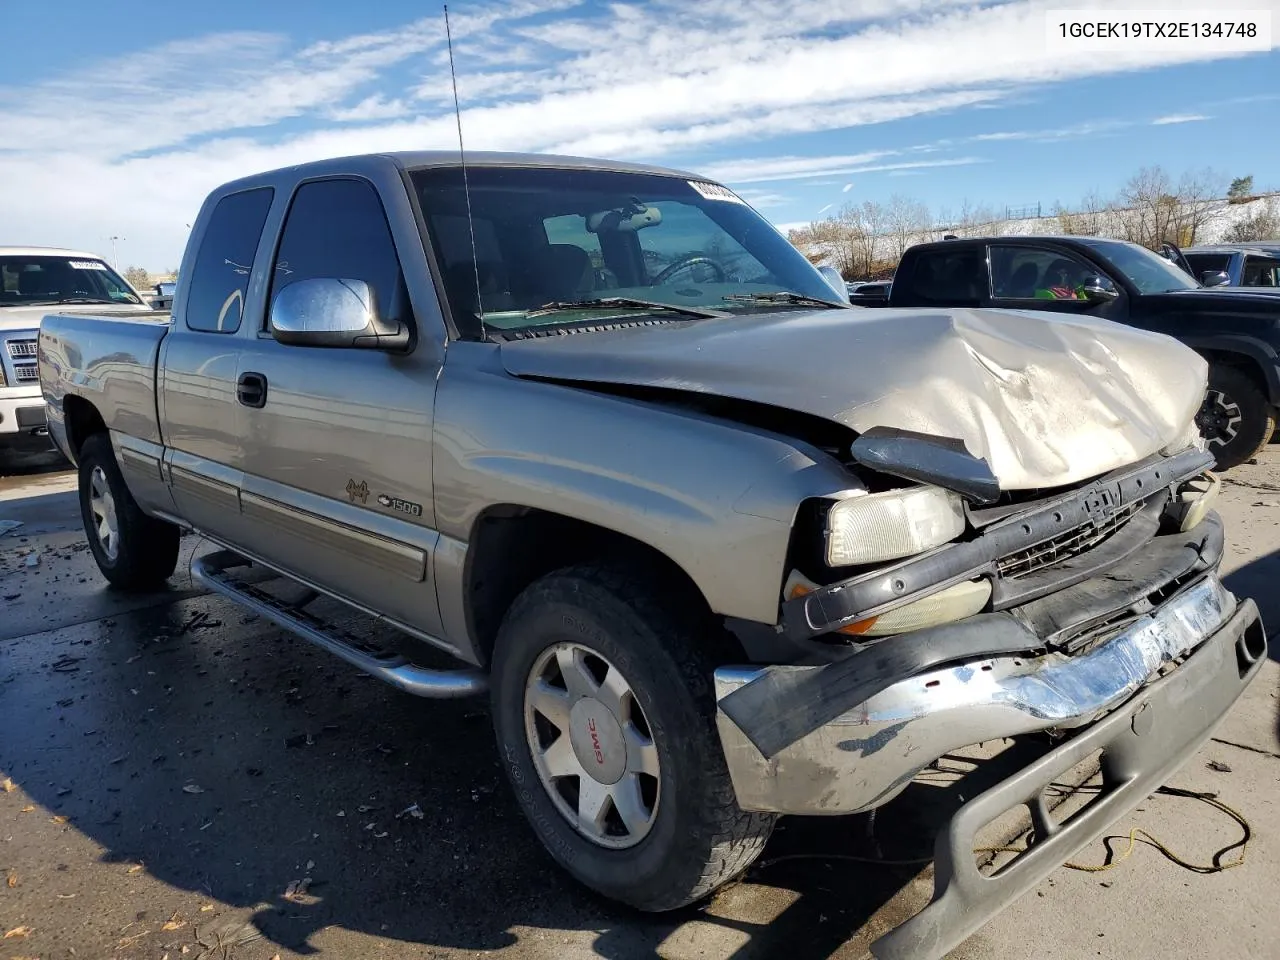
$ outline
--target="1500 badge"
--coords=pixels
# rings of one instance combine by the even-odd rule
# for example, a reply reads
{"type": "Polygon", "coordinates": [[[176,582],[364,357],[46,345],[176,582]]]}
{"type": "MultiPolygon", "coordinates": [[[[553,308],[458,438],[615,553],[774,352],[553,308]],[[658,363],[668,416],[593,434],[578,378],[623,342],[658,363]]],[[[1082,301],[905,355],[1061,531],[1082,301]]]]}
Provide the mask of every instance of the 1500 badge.
{"type": "Polygon", "coordinates": [[[382,506],[415,517],[422,517],[422,508],[420,504],[415,503],[389,496],[381,493],[377,498],[377,502],[382,506]]]}

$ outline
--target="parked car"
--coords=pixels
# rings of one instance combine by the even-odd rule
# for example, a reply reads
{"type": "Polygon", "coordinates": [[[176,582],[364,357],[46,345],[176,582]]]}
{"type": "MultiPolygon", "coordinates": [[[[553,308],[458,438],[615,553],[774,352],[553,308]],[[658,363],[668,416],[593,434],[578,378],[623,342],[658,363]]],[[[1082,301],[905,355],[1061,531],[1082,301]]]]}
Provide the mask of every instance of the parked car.
{"type": "Polygon", "coordinates": [[[1221,244],[1186,248],[1182,252],[1192,270],[1192,275],[1206,286],[1224,286],[1280,290],[1280,244],[1268,246],[1264,244],[1221,244]]]}
{"type": "Polygon", "coordinates": [[[1252,458],[1269,442],[1276,429],[1280,385],[1280,298],[1266,292],[1204,287],[1173,261],[1132,243],[1101,238],[1050,236],[957,239],[917,245],[906,250],[889,297],[882,300],[853,297],[859,306],[921,307],[1006,307],[1102,318],[1177,337],[1210,363],[1208,389],[1197,419],[1220,469],[1227,469],[1252,458]]]}
{"type": "Polygon", "coordinates": [[[887,304],[892,286],[892,281],[864,282],[851,296],[850,301],[855,304],[865,306],[883,305],[887,304]]]}
{"type": "Polygon", "coordinates": [[[40,319],[55,305],[66,305],[68,312],[103,312],[104,308],[127,314],[138,313],[142,300],[128,283],[95,254],[47,247],[0,246],[0,449],[53,450],[46,426],[45,406],[40,388],[37,358],[37,342],[40,319]]]}
{"type": "Polygon", "coordinates": [[[173,300],[177,283],[166,281],[154,284],[155,296],[148,301],[152,308],[157,310],[168,311],[172,309],[173,300]]]}
{"type": "Polygon", "coordinates": [[[52,313],[40,328],[40,369],[53,437],[78,465],[84,526],[101,574],[120,588],[154,588],[173,572],[182,526],[219,545],[192,565],[207,586],[403,690],[428,698],[490,693],[499,756],[517,801],[552,858],[586,886],[645,911],[669,910],[699,900],[758,858],[779,814],[845,814],[881,808],[942,755],[981,741],[1017,738],[1039,758],[962,807],[939,842],[962,856],[939,859],[934,903],[876,944],[878,957],[926,960],[942,955],[1147,795],[1201,744],[1259,670],[1267,645],[1255,605],[1222,587],[1223,524],[1211,508],[1217,489],[1195,421],[1205,391],[1206,361],[1172,339],[1096,320],[997,310],[863,311],[835,302],[823,276],[730,189],[691,173],[601,161],[469,153],[465,176],[453,152],[359,156],[291,167],[225,184],[204,201],[183,259],[171,324],[52,313]],[[1053,830],[996,877],[982,878],[968,852],[986,822],[1041,795],[1069,767],[1101,750],[1109,797],[1053,830]],[[257,564],[381,619],[403,635],[391,648],[355,644],[339,630],[245,574],[257,564]],[[424,666],[440,650],[458,659],[456,671],[424,666]]]}

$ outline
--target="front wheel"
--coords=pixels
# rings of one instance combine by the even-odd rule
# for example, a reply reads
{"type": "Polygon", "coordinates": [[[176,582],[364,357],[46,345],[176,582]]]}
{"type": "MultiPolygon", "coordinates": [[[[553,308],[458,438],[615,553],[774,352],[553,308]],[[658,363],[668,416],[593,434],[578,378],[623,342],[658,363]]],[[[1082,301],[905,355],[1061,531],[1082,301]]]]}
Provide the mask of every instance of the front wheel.
{"type": "Polygon", "coordinates": [[[516,600],[503,623],[495,647],[492,692],[495,730],[506,773],[526,816],[552,856],[579,881],[608,897],[647,911],[666,911],[694,902],[744,871],[762,851],[776,817],[745,812],[738,807],[716,732],[711,658],[705,653],[709,631],[659,601],[660,592],[627,575],[602,568],[580,567],[553,573],[534,583],[516,600]]]}
{"type": "Polygon", "coordinates": [[[1210,368],[1207,392],[1196,422],[1207,443],[1208,451],[1215,456],[1217,469],[1226,470],[1254,458],[1269,442],[1276,428],[1276,411],[1255,381],[1244,371],[1232,366],[1215,365],[1210,368]]]}
{"type": "Polygon", "coordinates": [[[175,570],[181,533],[175,525],[145,515],[130,493],[118,467],[108,434],[100,433],[88,437],[79,452],[79,494],[83,523],[90,549],[101,572],[112,585],[127,590],[157,589],[175,570]]]}

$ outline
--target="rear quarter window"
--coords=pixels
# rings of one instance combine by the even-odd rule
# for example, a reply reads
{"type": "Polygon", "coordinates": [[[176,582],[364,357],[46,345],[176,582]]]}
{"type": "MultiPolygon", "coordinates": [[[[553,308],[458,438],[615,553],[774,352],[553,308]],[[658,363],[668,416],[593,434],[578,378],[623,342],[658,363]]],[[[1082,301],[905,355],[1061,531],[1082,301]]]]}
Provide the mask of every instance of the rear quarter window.
{"type": "MultiPolygon", "coordinates": [[[[979,306],[988,286],[985,252],[981,247],[923,251],[917,254],[915,265],[908,280],[910,297],[913,302],[943,306],[979,306]]],[[[901,278],[895,277],[894,287],[905,286],[901,278]]]]}
{"type": "Polygon", "coordinates": [[[248,285],[257,248],[274,193],[272,188],[257,188],[223,197],[214,208],[197,254],[185,314],[187,326],[191,330],[221,333],[234,333],[239,329],[243,316],[248,285]]]}

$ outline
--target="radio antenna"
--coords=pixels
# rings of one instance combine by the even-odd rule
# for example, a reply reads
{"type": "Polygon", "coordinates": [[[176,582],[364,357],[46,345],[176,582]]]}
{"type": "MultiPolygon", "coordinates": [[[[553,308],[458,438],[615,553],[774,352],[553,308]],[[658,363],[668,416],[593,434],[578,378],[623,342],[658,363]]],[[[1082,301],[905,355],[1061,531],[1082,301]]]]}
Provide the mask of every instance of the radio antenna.
{"type": "Polygon", "coordinates": [[[450,70],[458,134],[460,163],[462,172],[473,268],[476,296],[476,310],[480,325],[482,340],[487,340],[482,299],[477,250],[463,139],[461,116],[457,89],[451,33],[447,4],[443,6],[445,22],[450,70]]]}

